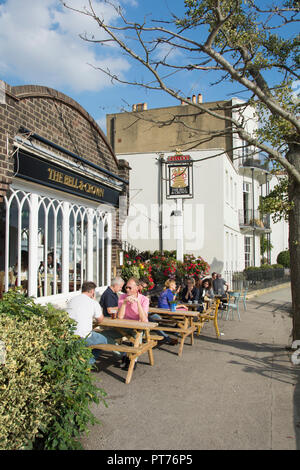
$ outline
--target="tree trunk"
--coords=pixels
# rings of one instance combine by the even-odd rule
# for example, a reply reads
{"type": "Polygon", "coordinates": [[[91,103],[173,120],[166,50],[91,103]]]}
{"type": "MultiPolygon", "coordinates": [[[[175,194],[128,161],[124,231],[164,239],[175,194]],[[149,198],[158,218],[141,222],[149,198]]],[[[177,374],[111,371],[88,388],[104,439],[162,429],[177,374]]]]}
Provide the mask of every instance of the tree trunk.
{"type": "MultiPolygon", "coordinates": [[[[293,203],[293,207],[289,215],[289,241],[290,259],[291,281],[292,302],[293,314],[293,340],[300,340],[300,185],[294,179],[289,176],[289,200],[293,203]]],[[[286,156],[287,160],[300,172],[300,145],[295,143],[289,146],[289,150],[286,156]]]]}

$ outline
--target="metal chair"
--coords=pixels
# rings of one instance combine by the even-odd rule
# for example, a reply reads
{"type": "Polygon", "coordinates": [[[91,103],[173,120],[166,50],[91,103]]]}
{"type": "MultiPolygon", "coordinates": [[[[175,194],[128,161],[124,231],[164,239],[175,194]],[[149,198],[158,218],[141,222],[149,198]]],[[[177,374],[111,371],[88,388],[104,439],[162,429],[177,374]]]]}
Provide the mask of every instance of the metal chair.
{"type": "Polygon", "coordinates": [[[232,315],[232,320],[234,320],[234,311],[236,310],[239,320],[240,320],[239,306],[239,302],[241,294],[240,292],[231,292],[229,295],[229,300],[227,309],[226,316],[225,320],[228,320],[229,314],[231,309],[232,315]]]}
{"type": "Polygon", "coordinates": [[[246,301],[247,299],[246,298],[248,290],[248,288],[245,288],[242,295],[244,296],[242,297],[244,310],[247,310],[246,301]]]}

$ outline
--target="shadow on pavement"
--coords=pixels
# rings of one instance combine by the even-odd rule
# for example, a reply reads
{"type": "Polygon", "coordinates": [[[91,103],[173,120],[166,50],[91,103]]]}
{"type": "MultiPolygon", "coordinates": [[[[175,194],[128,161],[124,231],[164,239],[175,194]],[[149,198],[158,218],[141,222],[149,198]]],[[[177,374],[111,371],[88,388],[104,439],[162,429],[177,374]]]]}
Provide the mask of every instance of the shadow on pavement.
{"type": "Polygon", "coordinates": [[[251,301],[248,301],[250,305],[251,309],[257,310],[262,309],[266,309],[267,311],[276,312],[282,312],[292,314],[292,304],[291,302],[287,302],[283,303],[284,302],[273,299],[267,301],[261,300],[256,300],[252,299],[251,301]]]}

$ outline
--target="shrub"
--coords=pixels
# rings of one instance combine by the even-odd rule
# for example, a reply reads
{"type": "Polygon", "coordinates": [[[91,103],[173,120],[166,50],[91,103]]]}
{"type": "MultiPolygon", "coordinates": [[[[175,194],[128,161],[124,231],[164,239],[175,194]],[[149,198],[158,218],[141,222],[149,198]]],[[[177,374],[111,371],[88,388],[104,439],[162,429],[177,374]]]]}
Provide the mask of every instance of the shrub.
{"type": "Polygon", "coordinates": [[[26,297],[18,291],[10,291],[4,295],[0,308],[1,325],[8,325],[0,330],[0,340],[5,342],[7,351],[6,364],[2,366],[0,409],[0,424],[12,429],[15,438],[8,442],[7,435],[1,443],[2,448],[17,449],[22,448],[45,449],[77,449],[81,447],[78,439],[87,428],[88,424],[97,422],[88,407],[91,402],[99,403],[101,398],[102,402],[106,393],[94,385],[90,372],[89,360],[92,352],[84,346],[84,342],[74,335],[75,323],[66,312],[56,309],[50,304],[43,306],[34,303],[34,299],[26,297]],[[27,378],[22,379],[23,371],[27,378]]]}
{"type": "Polygon", "coordinates": [[[50,383],[46,383],[41,371],[44,358],[44,353],[53,339],[53,335],[47,326],[46,320],[34,317],[24,322],[20,319],[2,315],[0,319],[0,339],[5,344],[6,356],[5,363],[1,365],[0,384],[0,449],[11,450],[21,449],[29,442],[33,442],[44,422],[49,421],[49,411],[45,403],[50,391],[50,383]]]}
{"type": "Polygon", "coordinates": [[[281,264],[282,265],[286,268],[290,268],[290,255],[289,250],[287,250],[279,253],[277,257],[277,263],[281,264]]]}

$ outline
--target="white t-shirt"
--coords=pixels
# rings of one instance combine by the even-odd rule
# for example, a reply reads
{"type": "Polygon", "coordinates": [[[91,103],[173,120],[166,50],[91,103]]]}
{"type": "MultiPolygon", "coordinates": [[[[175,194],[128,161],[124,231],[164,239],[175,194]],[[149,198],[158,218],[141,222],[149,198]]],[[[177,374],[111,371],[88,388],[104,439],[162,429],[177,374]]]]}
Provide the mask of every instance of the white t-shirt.
{"type": "Polygon", "coordinates": [[[102,311],[99,303],[89,297],[85,294],[80,294],[80,295],[73,297],[68,303],[66,310],[71,318],[77,322],[77,326],[76,330],[74,334],[78,335],[83,338],[90,334],[92,330],[93,326],[93,318],[99,319],[98,318],[102,317],[102,311]]]}

